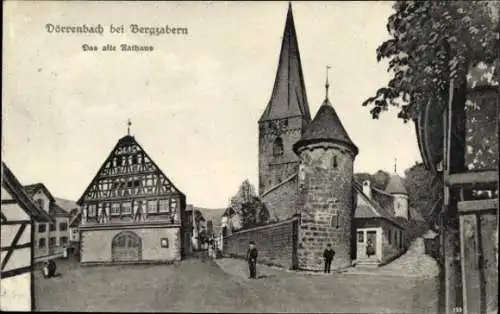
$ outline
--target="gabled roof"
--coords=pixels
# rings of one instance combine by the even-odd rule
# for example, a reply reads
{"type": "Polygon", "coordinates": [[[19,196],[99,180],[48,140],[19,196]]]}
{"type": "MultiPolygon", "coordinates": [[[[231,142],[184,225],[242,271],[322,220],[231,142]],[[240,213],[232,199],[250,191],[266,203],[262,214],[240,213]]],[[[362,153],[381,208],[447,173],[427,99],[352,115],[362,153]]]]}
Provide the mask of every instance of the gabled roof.
{"type": "Polygon", "coordinates": [[[321,142],[328,142],[339,143],[345,145],[351,149],[356,156],[358,152],[358,149],[349,136],[335,110],[328,99],[326,98],[318,111],[312,122],[307,125],[301,139],[293,146],[295,153],[299,147],[309,144],[321,142]]]}
{"type": "Polygon", "coordinates": [[[35,183],[37,184],[33,184],[24,186],[25,191],[27,192],[30,197],[32,197],[40,190],[42,190],[48,197],[51,202],[53,202],[56,200],[47,188],[43,183],[35,183]]]}
{"type": "Polygon", "coordinates": [[[274,86],[271,97],[265,110],[260,118],[259,122],[290,117],[301,116],[310,121],[311,117],[308,104],[301,63],[299,49],[293,16],[291,4],[289,4],[279,59],[274,86]]]}
{"type": "Polygon", "coordinates": [[[385,190],[386,193],[395,194],[401,194],[408,195],[408,193],[404,185],[404,181],[403,180],[399,175],[395,173],[390,177],[389,182],[385,190]]]}
{"type": "MultiPolygon", "coordinates": [[[[401,223],[385,208],[375,200],[372,198],[371,199],[366,195],[363,192],[362,186],[357,183],[358,182],[353,182],[353,188],[354,192],[364,200],[366,204],[357,204],[355,210],[354,214],[354,218],[380,218],[388,220],[402,227],[401,223]]],[[[372,189],[372,197],[374,193],[372,189]]]]}
{"type": "Polygon", "coordinates": [[[2,185],[12,196],[17,202],[22,209],[31,217],[38,222],[53,222],[53,219],[45,211],[41,209],[36,205],[20,183],[11,171],[3,161],[2,164],[2,185]]]}
{"type": "Polygon", "coordinates": [[[119,140],[108,156],[104,161],[94,177],[83,193],[76,203],[81,206],[86,195],[89,191],[97,182],[103,170],[107,164],[114,155],[115,151],[117,151],[121,146],[128,145],[136,145],[144,155],[152,164],[155,168],[160,174],[178,194],[185,198],[185,194],[181,192],[163,172],[161,169],[147,153],[142,147],[135,139],[133,136],[127,135],[119,139],[119,140]]]}

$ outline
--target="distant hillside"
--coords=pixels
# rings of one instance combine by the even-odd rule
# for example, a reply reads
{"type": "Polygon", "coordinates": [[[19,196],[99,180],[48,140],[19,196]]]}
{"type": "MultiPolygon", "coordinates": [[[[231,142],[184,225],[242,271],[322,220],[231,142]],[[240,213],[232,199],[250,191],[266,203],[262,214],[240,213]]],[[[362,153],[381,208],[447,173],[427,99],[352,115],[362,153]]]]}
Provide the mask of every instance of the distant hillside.
{"type": "Polygon", "coordinates": [[[225,208],[217,209],[203,208],[194,206],[194,209],[200,211],[205,219],[207,221],[211,220],[212,221],[214,225],[216,225],[220,224],[221,218],[223,214],[226,210],[225,208]]]}
{"type": "Polygon", "coordinates": [[[79,207],[76,203],[75,201],[65,199],[56,197],[54,197],[57,205],[69,213],[72,210],[79,207]]]}

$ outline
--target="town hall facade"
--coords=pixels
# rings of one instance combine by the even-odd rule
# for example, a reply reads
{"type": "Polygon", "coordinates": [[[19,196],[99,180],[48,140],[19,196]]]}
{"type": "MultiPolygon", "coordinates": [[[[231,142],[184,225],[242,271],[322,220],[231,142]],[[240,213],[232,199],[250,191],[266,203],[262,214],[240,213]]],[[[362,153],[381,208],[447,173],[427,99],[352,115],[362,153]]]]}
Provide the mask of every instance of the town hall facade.
{"type": "Polygon", "coordinates": [[[80,248],[80,259],[82,264],[162,263],[181,260],[190,243],[185,209],[186,205],[186,197],[169,179],[131,135],[126,135],[120,139],[80,198],[77,203],[82,208],[79,228],[80,248]]]}

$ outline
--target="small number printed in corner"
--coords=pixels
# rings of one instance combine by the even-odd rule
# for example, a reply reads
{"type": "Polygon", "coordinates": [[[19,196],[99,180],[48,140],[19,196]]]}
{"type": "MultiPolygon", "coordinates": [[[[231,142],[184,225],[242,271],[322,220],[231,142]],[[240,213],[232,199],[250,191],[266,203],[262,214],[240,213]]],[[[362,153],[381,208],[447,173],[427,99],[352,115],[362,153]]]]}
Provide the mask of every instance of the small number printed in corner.
{"type": "Polygon", "coordinates": [[[452,311],[454,313],[462,313],[463,311],[462,307],[454,307],[452,311]]]}

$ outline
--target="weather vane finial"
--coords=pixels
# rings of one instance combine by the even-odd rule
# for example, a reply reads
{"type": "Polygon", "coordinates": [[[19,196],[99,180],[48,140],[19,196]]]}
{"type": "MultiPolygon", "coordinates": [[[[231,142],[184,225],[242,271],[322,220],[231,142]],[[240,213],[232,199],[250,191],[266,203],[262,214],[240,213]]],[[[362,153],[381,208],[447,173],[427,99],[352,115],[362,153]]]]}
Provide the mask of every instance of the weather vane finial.
{"type": "Polygon", "coordinates": [[[328,91],[329,87],[328,72],[331,67],[332,66],[327,65],[326,68],[326,82],[325,87],[326,91],[325,91],[326,93],[325,98],[328,99],[328,91]]]}
{"type": "Polygon", "coordinates": [[[130,127],[132,124],[130,120],[131,119],[128,119],[127,126],[127,134],[130,135],[130,127]]]}
{"type": "Polygon", "coordinates": [[[397,158],[395,158],[394,161],[394,173],[397,173],[397,158]]]}

